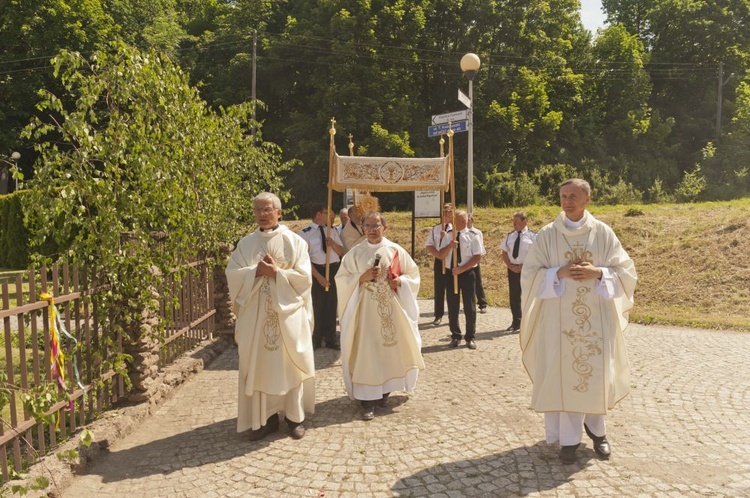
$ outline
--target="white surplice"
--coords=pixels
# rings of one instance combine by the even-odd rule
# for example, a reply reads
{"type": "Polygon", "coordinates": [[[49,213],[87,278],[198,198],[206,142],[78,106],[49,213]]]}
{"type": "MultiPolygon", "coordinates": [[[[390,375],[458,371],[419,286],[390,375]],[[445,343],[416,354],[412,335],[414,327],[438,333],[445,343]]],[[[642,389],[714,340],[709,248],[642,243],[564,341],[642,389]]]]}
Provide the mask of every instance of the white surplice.
{"type": "Polygon", "coordinates": [[[315,391],[312,337],[313,315],[310,295],[312,282],[310,262],[307,243],[287,227],[282,225],[274,230],[264,231],[258,230],[240,240],[230,259],[226,269],[229,291],[237,318],[235,332],[239,358],[239,391],[237,431],[256,430],[265,425],[268,417],[282,410],[292,422],[302,422],[306,412],[314,413],[315,391]],[[256,277],[257,263],[267,254],[271,255],[278,268],[276,278],[256,277]]]}
{"type": "Polygon", "coordinates": [[[520,334],[523,363],[533,383],[531,407],[538,412],[573,412],[591,414],[604,414],[629,393],[630,373],[623,333],[628,323],[628,311],[633,307],[633,295],[637,278],[634,265],[610,227],[596,219],[586,211],[582,227],[566,228],[564,212],[540,231],[524,263],[521,277],[523,312],[520,334]],[[570,262],[584,260],[604,269],[604,278],[578,282],[571,279],[564,279],[550,292],[558,268],[570,262]]]}
{"type": "Polygon", "coordinates": [[[339,297],[338,306],[341,328],[341,357],[344,381],[350,399],[365,400],[381,399],[383,394],[398,391],[412,392],[416,384],[419,370],[425,368],[421,353],[421,338],[418,328],[419,311],[417,301],[420,279],[419,268],[408,253],[398,245],[384,238],[375,245],[366,240],[356,245],[345,255],[335,278],[339,297]],[[401,285],[395,293],[388,284],[387,275],[395,254],[397,254],[402,274],[400,276],[401,285]],[[380,254],[380,277],[375,281],[359,285],[359,277],[374,264],[376,254],[380,254]]]}

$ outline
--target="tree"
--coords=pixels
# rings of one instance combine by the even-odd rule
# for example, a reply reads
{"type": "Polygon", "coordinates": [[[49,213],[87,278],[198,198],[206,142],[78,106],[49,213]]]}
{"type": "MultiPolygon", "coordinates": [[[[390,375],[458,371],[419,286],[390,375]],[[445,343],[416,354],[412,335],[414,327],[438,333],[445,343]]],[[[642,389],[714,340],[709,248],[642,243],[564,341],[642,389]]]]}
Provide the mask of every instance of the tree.
{"type": "Polygon", "coordinates": [[[262,141],[259,123],[252,121],[250,104],[212,111],[187,82],[187,76],[169,60],[153,51],[142,52],[121,43],[113,43],[111,51],[97,51],[87,58],[78,53],[64,51],[54,59],[55,73],[73,103],[68,104],[50,92],[44,92],[39,114],[24,132],[25,138],[35,141],[39,157],[25,210],[33,241],[37,246],[52,237],[68,250],[58,256],[69,262],[96,266],[102,273],[100,283],[110,285],[110,292],[102,295],[101,313],[108,318],[119,317],[114,323],[126,323],[135,318],[131,314],[153,309],[153,289],[161,289],[162,277],[181,271],[186,260],[216,250],[221,243],[238,239],[248,229],[252,195],[267,189],[289,198],[278,175],[293,165],[282,161],[279,147],[262,141]],[[154,250],[154,233],[162,234],[158,250],[154,250]],[[128,244],[123,244],[122,235],[127,234],[128,244]],[[257,132],[251,136],[248,132],[251,127],[257,132]]]}

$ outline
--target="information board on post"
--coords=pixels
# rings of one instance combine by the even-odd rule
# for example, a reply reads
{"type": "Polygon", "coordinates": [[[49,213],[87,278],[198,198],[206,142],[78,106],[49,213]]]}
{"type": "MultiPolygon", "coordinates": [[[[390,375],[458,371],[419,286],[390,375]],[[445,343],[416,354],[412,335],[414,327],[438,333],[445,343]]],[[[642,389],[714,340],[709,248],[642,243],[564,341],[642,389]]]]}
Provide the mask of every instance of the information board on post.
{"type": "Polygon", "coordinates": [[[432,218],[441,216],[440,195],[440,191],[415,191],[414,210],[414,218],[432,218]]]}

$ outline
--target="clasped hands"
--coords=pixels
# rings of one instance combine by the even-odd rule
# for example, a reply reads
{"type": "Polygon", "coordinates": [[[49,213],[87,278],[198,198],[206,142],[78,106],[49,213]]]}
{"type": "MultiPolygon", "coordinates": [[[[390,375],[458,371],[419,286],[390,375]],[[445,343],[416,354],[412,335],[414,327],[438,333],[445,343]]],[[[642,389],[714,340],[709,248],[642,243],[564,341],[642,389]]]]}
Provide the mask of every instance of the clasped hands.
{"type": "Polygon", "coordinates": [[[558,279],[569,278],[578,281],[601,279],[603,275],[603,271],[598,267],[587,261],[580,261],[576,262],[573,262],[559,268],[557,274],[558,279]]]}
{"type": "Polygon", "coordinates": [[[276,275],[278,269],[273,258],[267,253],[258,263],[256,271],[256,276],[266,277],[270,279],[275,279],[276,275]]]}
{"type": "MultiPolygon", "coordinates": [[[[359,279],[359,284],[361,285],[367,282],[376,280],[379,276],[382,270],[380,266],[374,266],[369,268],[364,272],[361,275],[359,279]]],[[[395,292],[401,284],[400,277],[390,278],[390,274],[388,280],[390,288],[395,292]]]]}

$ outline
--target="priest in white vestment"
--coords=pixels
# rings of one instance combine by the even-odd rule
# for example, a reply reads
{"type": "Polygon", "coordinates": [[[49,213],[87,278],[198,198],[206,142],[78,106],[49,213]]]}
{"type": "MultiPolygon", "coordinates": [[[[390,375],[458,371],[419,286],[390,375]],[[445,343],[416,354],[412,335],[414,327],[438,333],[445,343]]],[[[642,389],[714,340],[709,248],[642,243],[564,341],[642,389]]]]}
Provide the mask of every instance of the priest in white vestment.
{"type": "Polygon", "coordinates": [[[344,381],[349,398],[362,402],[364,420],[372,420],[376,405],[387,406],[388,395],[395,391],[413,392],[420,369],[424,368],[418,324],[419,311],[417,301],[420,279],[419,269],[407,251],[397,244],[383,237],[387,222],[380,213],[371,212],[362,217],[366,240],[353,247],[344,257],[336,277],[339,293],[338,310],[341,327],[341,357],[344,381]]]}
{"type": "Polygon", "coordinates": [[[276,195],[264,192],[254,198],[253,207],[258,229],[240,240],[230,257],[226,272],[230,295],[237,318],[235,332],[239,358],[239,386],[237,432],[251,429],[250,440],[258,440],[279,429],[279,412],[284,412],[291,436],[298,439],[304,436],[305,412],[314,413],[315,391],[312,337],[311,268],[307,244],[301,237],[284,225],[278,225],[281,214],[281,202],[276,195]]]}
{"type": "Polygon", "coordinates": [[[520,334],[523,363],[533,383],[531,408],[545,414],[546,438],[548,443],[559,443],[561,447],[560,458],[565,463],[574,463],[584,429],[593,442],[594,451],[603,459],[609,458],[611,449],[606,437],[605,414],[628,394],[630,381],[628,360],[623,334],[628,324],[628,311],[633,307],[633,296],[637,278],[634,265],[611,228],[591,215],[586,209],[590,199],[590,186],[585,180],[573,179],[563,183],[560,189],[560,199],[563,212],[550,224],[540,230],[522,268],[521,278],[523,313],[520,334]]]}

